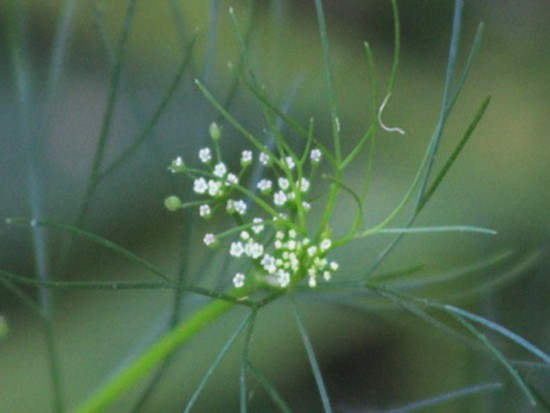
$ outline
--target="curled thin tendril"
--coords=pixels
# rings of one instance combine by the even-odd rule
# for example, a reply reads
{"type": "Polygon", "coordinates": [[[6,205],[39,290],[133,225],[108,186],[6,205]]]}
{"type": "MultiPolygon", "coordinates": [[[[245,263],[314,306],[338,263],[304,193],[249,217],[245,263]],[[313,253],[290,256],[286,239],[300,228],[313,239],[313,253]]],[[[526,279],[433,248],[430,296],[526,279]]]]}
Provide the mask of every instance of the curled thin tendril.
{"type": "Polygon", "coordinates": [[[406,132],[402,129],[397,127],[390,127],[386,126],[382,120],[382,113],[392,93],[388,93],[379,108],[378,113],[378,121],[381,128],[388,132],[396,132],[402,135],[406,134],[404,133],[406,132]]]}

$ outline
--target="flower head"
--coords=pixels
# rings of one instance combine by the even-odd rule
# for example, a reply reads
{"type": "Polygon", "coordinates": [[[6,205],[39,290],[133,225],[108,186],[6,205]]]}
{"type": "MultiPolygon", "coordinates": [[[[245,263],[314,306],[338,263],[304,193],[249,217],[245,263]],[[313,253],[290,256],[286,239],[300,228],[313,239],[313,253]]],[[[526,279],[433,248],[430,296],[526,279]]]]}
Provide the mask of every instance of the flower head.
{"type": "MultiPolygon", "coordinates": [[[[216,147],[217,162],[212,165],[213,155],[211,148],[205,147],[198,151],[199,160],[205,165],[203,170],[187,169],[181,157],[176,158],[168,168],[173,172],[184,172],[193,177],[193,190],[204,202],[199,201],[198,210],[200,217],[207,219],[211,217],[214,210],[224,210],[235,218],[240,233],[238,238],[228,244],[228,254],[233,259],[240,260],[251,270],[236,273],[232,280],[235,288],[241,288],[247,283],[257,283],[262,286],[286,288],[306,277],[309,286],[313,288],[322,280],[328,281],[339,267],[337,263],[326,258],[334,246],[326,230],[320,238],[309,237],[307,223],[304,214],[312,208],[309,198],[311,183],[307,172],[320,162],[323,153],[316,147],[309,152],[310,161],[309,166],[297,161],[300,157],[290,152],[278,155],[267,149],[261,151],[256,161],[265,166],[265,176],[256,183],[257,192],[252,191],[240,182],[248,182],[245,172],[254,161],[253,150],[243,149],[240,158],[240,170],[231,170],[231,166],[223,161],[218,147],[216,147]],[[249,210],[254,212],[253,218],[249,218],[249,210]]],[[[207,232],[202,239],[206,247],[215,247],[233,231],[226,231],[217,236],[207,232]]],[[[171,196],[165,202],[168,209],[175,210],[184,206],[179,197],[171,196]]],[[[216,142],[221,136],[221,129],[214,123],[210,126],[209,133],[216,142]]]]}

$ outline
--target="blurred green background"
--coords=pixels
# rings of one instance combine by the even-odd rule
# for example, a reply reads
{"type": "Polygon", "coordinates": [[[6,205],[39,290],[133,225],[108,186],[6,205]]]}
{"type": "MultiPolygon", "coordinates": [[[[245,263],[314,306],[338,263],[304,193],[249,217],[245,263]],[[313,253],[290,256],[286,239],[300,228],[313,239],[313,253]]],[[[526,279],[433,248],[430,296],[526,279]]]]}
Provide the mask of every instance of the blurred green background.
{"type": "MultiPolygon", "coordinates": [[[[548,352],[550,348],[549,266],[550,224],[550,4],[542,0],[523,1],[466,1],[460,60],[463,64],[479,21],[485,22],[485,37],[473,71],[446,131],[437,168],[456,145],[484,97],[491,94],[493,100],[475,135],[418,221],[418,225],[476,225],[496,229],[499,235],[414,235],[404,240],[380,272],[423,264],[431,275],[506,251],[512,252],[504,264],[473,275],[484,280],[510,274],[510,281],[488,293],[455,302],[510,328],[548,352]]],[[[183,193],[190,188],[166,172],[166,167],[177,154],[191,159],[207,137],[207,126],[219,116],[194,87],[193,78],[200,78],[222,102],[230,95],[234,76],[228,64],[238,65],[237,44],[227,9],[233,5],[244,33],[252,20],[249,52],[257,75],[270,97],[283,106],[290,98],[289,113],[305,124],[314,116],[321,139],[330,135],[320,47],[313,1],[169,1],[137,1],[107,147],[107,163],[125,150],[139,135],[169,87],[188,52],[185,46],[196,33],[194,52],[182,80],[144,145],[97,189],[82,227],[119,243],[173,275],[180,264],[181,233],[192,229],[192,217],[168,213],[161,202],[169,193],[183,193]]],[[[128,2],[35,1],[0,3],[0,217],[31,216],[34,205],[43,217],[59,222],[73,223],[89,174],[108,99],[114,53],[118,44],[128,2]],[[52,53],[65,47],[58,77],[52,80],[52,53]],[[28,104],[21,106],[16,82],[22,80],[28,104]],[[22,35],[9,35],[20,24],[22,35]],[[61,22],[73,12],[65,29],[61,22]]],[[[335,409],[344,412],[379,411],[472,385],[503,379],[506,387],[487,396],[469,398],[426,411],[465,412],[530,411],[520,393],[506,380],[501,367],[399,309],[381,308],[381,300],[364,296],[359,310],[322,299],[304,299],[303,309],[335,409]]],[[[384,114],[387,123],[407,130],[406,136],[380,133],[366,222],[372,225],[393,208],[410,183],[434,127],[441,99],[453,9],[453,1],[401,1],[402,53],[395,92],[384,114]]],[[[68,406],[74,406],[166,326],[173,293],[165,291],[108,292],[56,290],[53,331],[58,345],[64,395],[68,406]]],[[[362,43],[368,40],[374,50],[380,85],[387,81],[393,50],[393,21],[389,1],[325,1],[344,143],[348,149],[368,126],[371,94],[362,43]]],[[[0,412],[53,412],[43,327],[37,314],[24,305],[7,283],[0,287],[0,310],[9,332],[0,339],[0,412]]],[[[321,405],[288,302],[281,300],[260,315],[252,353],[297,412],[321,411],[321,405]]],[[[245,314],[237,310],[211,327],[179,353],[162,384],[141,412],[179,412],[217,353],[245,314]]],[[[59,232],[47,231],[38,246],[44,248],[55,279],[150,280],[150,275],[103,249],[79,240],[65,266],[58,266],[64,238],[59,232]]],[[[238,411],[239,341],[208,386],[195,411],[238,411]]],[[[29,229],[4,225],[0,231],[0,269],[36,277],[36,261],[29,229]]],[[[388,239],[374,239],[352,245],[339,255],[344,275],[357,275],[372,263],[388,239]]],[[[251,94],[239,87],[229,111],[255,133],[265,135],[261,111],[251,94]]],[[[534,386],[549,400],[550,372],[524,370],[534,386]]],[[[190,275],[201,274],[205,253],[198,242],[191,249],[190,275]]],[[[239,153],[244,140],[227,125],[223,133],[228,152],[239,153]]],[[[422,293],[437,297],[459,295],[466,286],[456,283],[422,293]]],[[[252,411],[276,411],[258,388],[251,403],[252,411]]],[[[134,404],[139,388],[108,411],[124,412],[134,404]]],[[[496,340],[511,359],[523,359],[525,355],[507,342],[496,340]]],[[[201,307],[206,301],[192,296],[183,303],[183,314],[201,307]]],[[[353,210],[353,205],[342,203],[341,223],[353,210]]],[[[358,184],[360,166],[346,178],[358,184]]],[[[36,299],[37,290],[25,287],[24,292],[36,299]]]]}

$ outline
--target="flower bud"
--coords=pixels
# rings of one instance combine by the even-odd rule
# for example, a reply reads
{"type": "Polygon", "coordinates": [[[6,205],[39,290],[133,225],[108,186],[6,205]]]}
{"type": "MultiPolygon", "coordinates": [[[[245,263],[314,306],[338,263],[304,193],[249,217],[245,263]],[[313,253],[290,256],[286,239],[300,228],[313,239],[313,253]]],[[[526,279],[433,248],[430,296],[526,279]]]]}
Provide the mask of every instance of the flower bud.
{"type": "Polygon", "coordinates": [[[210,136],[213,141],[217,141],[220,139],[221,135],[221,128],[214,122],[212,122],[209,127],[209,132],[210,136]]]}
{"type": "Polygon", "coordinates": [[[165,207],[170,211],[175,211],[181,208],[182,207],[182,203],[180,199],[176,196],[172,195],[172,196],[167,197],[164,202],[165,207]]]}

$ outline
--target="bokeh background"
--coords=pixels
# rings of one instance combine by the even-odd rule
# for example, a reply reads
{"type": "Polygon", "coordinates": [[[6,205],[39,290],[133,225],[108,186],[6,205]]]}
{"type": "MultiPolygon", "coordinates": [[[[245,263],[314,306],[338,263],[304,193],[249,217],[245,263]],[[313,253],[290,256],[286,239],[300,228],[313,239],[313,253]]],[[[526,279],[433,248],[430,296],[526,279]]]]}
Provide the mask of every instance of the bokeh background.
{"type": "MultiPolygon", "coordinates": [[[[550,4],[542,0],[523,1],[466,1],[460,59],[463,63],[479,22],[485,22],[485,35],[474,69],[446,130],[439,166],[461,137],[484,97],[491,95],[493,100],[475,135],[418,221],[419,225],[476,225],[497,229],[498,235],[419,235],[406,238],[379,271],[383,272],[422,264],[432,276],[499,254],[509,254],[500,264],[474,273],[467,286],[456,282],[421,291],[426,296],[452,299],[476,283],[504,277],[506,281],[482,293],[452,301],[510,328],[548,352],[550,340],[549,274],[550,218],[550,4]]],[[[137,3],[117,91],[105,162],[111,162],[139,137],[187,56],[191,39],[196,35],[196,45],[174,94],[141,148],[97,188],[81,226],[125,247],[172,274],[181,266],[182,234],[194,230],[194,216],[170,214],[161,203],[168,194],[188,192],[189,185],[167,173],[166,167],[177,154],[191,159],[207,138],[208,124],[219,117],[192,83],[199,77],[222,102],[233,96],[234,70],[239,60],[237,43],[227,9],[233,5],[243,34],[250,32],[250,57],[256,74],[272,99],[305,125],[314,116],[320,139],[330,137],[320,44],[313,1],[172,1],[144,0],[137,3]]],[[[128,5],[127,1],[67,1],[8,1],[0,4],[0,218],[38,214],[55,222],[74,223],[89,176],[108,101],[116,52],[128,5]]],[[[504,380],[504,389],[424,411],[467,412],[533,411],[489,356],[473,352],[463,343],[374,298],[365,296],[353,300],[355,307],[311,297],[303,300],[303,309],[334,406],[342,412],[376,412],[476,384],[504,380]]],[[[454,5],[452,1],[400,1],[402,52],[395,92],[384,114],[387,123],[406,129],[406,136],[383,133],[379,135],[367,222],[375,223],[396,204],[410,183],[433,130],[440,106],[454,5]]],[[[53,328],[66,406],[74,406],[148,343],[166,326],[174,295],[170,291],[90,291],[56,290],[53,294],[53,328]]],[[[368,40],[374,51],[381,86],[387,80],[393,52],[393,20],[389,1],[325,1],[344,143],[348,148],[368,126],[371,94],[363,45],[368,40]]],[[[13,413],[54,411],[44,328],[38,316],[5,281],[0,287],[0,310],[7,333],[0,337],[0,411],[13,413]]],[[[0,268],[34,278],[43,267],[57,280],[151,280],[143,270],[90,243],[77,241],[61,266],[66,237],[58,231],[47,231],[36,241],[27,227],[2,225],[0,232],[0,268]],[[36,251],[44,251],[46,259],[39,267],[36,251]]],[[[268,307],[258,319],[253,354],[296,411],[321,411],[321,402],[287,301],[268,307]]],[[[181,352],[142,412],[178,412],[244,314],[237,310],[207,330],[181,352]]],[[[207,388],[196,411],[238,411],[238,371],[241,340],[235,346],[207,388]]],[[[340,254],[343,276],[359,274],[373,262],[387,239],[374,239],[352,245],[340,254]]],[[[261,110],[251,94],[239,85],[229,106],[230,112],[253,132],[265,136],[261,110]]],[[[191,281],[204,274],[205,254],[198,241],[185,245],[192,258],[187,264],[191,281]]],[[[550,371],[537,368],[523,369],[532,384],[549,400],[550,371]]],[[[228,155],[239,153],[244,140],[227,125],[223,135],[228,155]]],[[[251,395],[253,411],[276,411],[260,390],[251,395]]],[[[109,412],[129,411],[138,396],[140,388],[121,399],[109,412]]],[[[205,304],[199,297],[188,297],[181,306],[184,315],[205,304]]],[[[527,358],[510,344],[494,338],[511,359],[527,358]]],[[[345,223],[354,205],[343,204],[337,222],[345,223]]],[[[37,290],[26,287],[19,291],[38,301],[37,290]]],[[[347,177],[352,183],[360,182],[360,166],[347,177]]]]}

